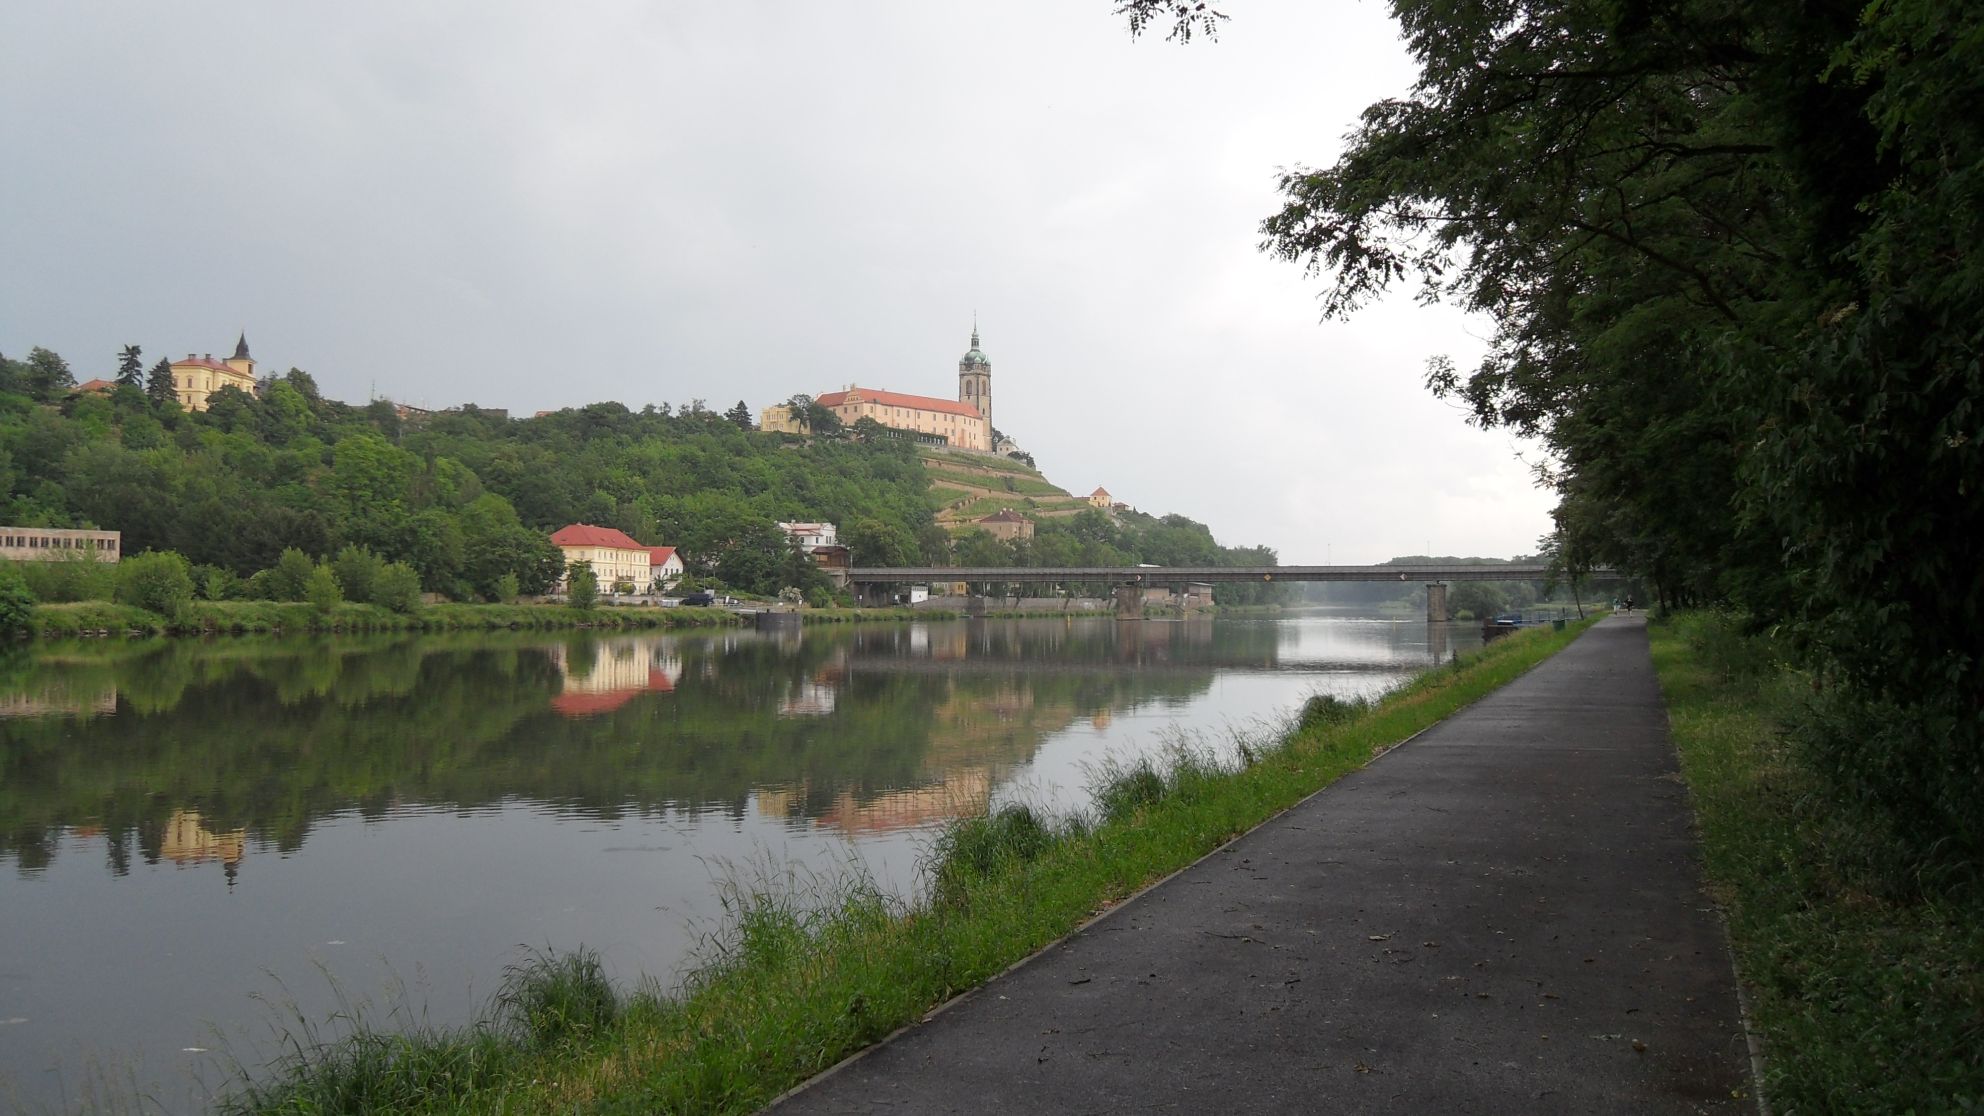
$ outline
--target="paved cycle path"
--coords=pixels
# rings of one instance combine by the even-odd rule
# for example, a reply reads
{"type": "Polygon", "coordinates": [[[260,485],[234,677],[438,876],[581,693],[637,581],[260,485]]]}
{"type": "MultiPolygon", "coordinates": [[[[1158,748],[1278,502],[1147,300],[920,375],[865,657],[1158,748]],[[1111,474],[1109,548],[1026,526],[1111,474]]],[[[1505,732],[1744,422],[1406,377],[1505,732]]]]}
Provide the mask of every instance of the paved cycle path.
{"type": "Polygon", "coordinates": [[[1701,884],[1690,819],[1640,616],[1613,616],[1533,671],[910,1029],[823,1075],[773,1106],[779,1116],[813,1113],[1405,1112],[1753,1112],[1747,1050],[1724,933],[1701,884]]]}

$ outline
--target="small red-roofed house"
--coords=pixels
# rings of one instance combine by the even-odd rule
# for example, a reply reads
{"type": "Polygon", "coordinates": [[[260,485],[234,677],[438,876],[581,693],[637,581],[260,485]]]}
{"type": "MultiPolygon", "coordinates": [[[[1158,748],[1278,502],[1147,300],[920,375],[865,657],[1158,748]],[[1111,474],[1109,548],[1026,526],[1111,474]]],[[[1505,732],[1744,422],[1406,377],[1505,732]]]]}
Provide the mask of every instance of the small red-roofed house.
{"type": "Polygon", "coordinates": [[[664,591],[683,576],[685,569],[683,562],[675,547],[648,547],[649,558],[650,584],[655,591],[664,591]]]}
{"type": "Polygon", "coordinates": [[[1087,497],[1088,503],[1094,507],[1107,510],[1112,506],[1113,498],[1105,488],[1099,487],[1087,497]]]}
{"type": "MultiPolygon", "coordinates": [[[[551,541],[562,551],[565,566],[582,561],[590,564],[603,592],[631,592],[648,590],[651,583],[649,548],[616,529],[586,524],[572,524],[551,534],[551,541]]],[[[561,593],[565,588],[565,580],[562,575],[556,588],[561,593]]]]}
{"type": "Polygon", "coordinates": [[[79,385],[73,390],[75,394],[109,394],[117,385],[117,381],[98,378],[89,380],[79,385]]]}

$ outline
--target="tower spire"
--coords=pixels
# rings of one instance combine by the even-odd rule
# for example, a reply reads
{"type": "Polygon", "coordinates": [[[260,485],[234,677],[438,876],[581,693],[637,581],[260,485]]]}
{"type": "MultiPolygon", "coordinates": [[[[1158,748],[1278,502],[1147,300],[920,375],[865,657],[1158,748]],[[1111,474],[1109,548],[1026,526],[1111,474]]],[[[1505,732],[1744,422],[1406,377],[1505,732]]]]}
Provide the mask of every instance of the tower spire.
{"type": "Polygon", "coordinates": [[[248,346],[245,337],[245,328],[241,332],[234,355],[234,359],[251,359],[248,346]]]}

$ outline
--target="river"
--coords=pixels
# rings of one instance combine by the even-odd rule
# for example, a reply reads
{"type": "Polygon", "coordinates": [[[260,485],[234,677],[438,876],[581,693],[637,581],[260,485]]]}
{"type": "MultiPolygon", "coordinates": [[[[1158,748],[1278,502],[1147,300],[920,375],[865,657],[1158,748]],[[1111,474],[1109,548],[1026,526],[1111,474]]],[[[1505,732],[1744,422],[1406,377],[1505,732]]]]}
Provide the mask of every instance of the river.
{"type": "Polygon", "coordinates": [[[1062,813],[1083,808],[1094,765],[1187,744],[1224,749],[1317,693],[1373,697],[1479,638],[1478,628],[1336,612],[1278,620],[1031,619],[808,627],[782,636],[738,631],[613,636],[522,634],[279,640],[96,642],[33,646],[0,656],[0,1111],[127,1107],[136,1096],[167,1112],[198,1111],[232,1060],[255,1067],[289,1035],[332,1034],[354,1012],[380,1023],[454,1023],[475,1014],[525,949],[595,947],[617,981],[675,977],[721,920],[726,885],[802,886],[817,876],[861,870],[892,891],[914,894],[931,833],[955,813],[1017,800],[1062,813]]]}

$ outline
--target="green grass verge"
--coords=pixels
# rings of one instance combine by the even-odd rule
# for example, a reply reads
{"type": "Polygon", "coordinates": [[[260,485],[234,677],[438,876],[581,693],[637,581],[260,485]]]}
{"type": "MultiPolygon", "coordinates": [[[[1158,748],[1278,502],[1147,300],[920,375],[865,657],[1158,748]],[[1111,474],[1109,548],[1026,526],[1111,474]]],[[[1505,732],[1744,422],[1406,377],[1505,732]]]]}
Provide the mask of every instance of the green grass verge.
{"type": "Polygon", "coordinates": [[[378,606],[345,603],[323,612],[306,603],[255,601],[196,601],[172,619],[139,608],[105,602],[36,605],[32,622],[34,634],[42,638],[66,638],[98,634],[180,635],[492,630],[505,629],[607,628],[614,629],[705,627],[742,623],[735,614],[719,608],[603,608],[580,610],[558,605],[432,604],[410,613],[397,613],[378,606]]]}
{"type": "Polygon", "coordinates": [[[1021,806],[954,823],[934,850],[930,901],[905,905],[858,879],[836,881],[813,895],[737,892],[729,898],[730,921],[677,992],[600,990],[596,967],[570,958],[536,958],[513,975],[487,1018],[466,1028],[408,1033],[367,1030],[321,1047],[307,1041],[261,1085],[245,1086],[220,1106],[227,1112],[316,1113],[332,1111],[678,1113],[754,1111],[777,1094],[921,1015],[1370,760],[1375,753],[1437,722],[1508,682],[1568,643],[1585,625],[1562,632],[1524,631],[1422,676],[1372,707],[1316,698],[1282,734],[1240,743],[1241,761],[1229,765],[1183,749],[1164,770],[1144,764],[1117,771],[1097,791],[1099,815],[1051,825],[1021,806]]]}
{"type": "Polygon", "coordinates": [[[1895,867],[1908,861],[1882,822],[1840,801],[1799,759],[1795,727],[1812,692],[1810,680],[1784,667],[1763,639],[1738,635],[1729,621],[1703,613],[1653,625],[1653,652],[1685,778],[1692,789],[1709,877],[1725,909],[1755,1028],[1764,1043],[1764,1093],[1778,1111],[1975,1112],[1984,1101],[1984,892],[1975,879],[1924,879],[1895,867]]]}

